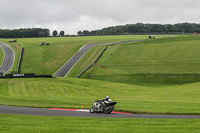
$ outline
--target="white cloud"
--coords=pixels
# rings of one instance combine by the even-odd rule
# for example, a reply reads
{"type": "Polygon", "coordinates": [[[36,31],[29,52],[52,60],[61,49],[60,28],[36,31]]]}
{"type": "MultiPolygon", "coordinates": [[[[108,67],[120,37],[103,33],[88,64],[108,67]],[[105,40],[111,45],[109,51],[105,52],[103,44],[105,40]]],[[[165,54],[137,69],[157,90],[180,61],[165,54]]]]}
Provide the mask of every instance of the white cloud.
{"type": "Polygon", "coordinates": [[[100,29],[105,27],[125,24],[129,23],[130,24],[139,22],[146,23],[170,23],[191,22],[200,23],[200,9],[199,11],[200,3],[198,0],[170,0],[166,1],[156,0],[95,0],[42,0],[6,0],[1,2],[0,9],[0,29],[4,28],[8,29],[19,28],[35,28],[33,27],[49,28],[51,31],[56,30],[64,30],[66,34],[76,34],[80,30],[91,30],[100,29]]]}

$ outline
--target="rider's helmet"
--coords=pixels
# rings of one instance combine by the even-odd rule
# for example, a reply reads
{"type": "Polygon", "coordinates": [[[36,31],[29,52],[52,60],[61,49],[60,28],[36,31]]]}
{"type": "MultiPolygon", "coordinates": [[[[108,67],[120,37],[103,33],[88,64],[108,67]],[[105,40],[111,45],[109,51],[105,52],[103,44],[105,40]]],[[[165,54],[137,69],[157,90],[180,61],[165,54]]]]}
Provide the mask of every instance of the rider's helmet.
{"type": "Polygon", "coordinates": [[[105,100],[108,100],[109,98],[109,96],[107,96],[106,95],[105,100]]]}

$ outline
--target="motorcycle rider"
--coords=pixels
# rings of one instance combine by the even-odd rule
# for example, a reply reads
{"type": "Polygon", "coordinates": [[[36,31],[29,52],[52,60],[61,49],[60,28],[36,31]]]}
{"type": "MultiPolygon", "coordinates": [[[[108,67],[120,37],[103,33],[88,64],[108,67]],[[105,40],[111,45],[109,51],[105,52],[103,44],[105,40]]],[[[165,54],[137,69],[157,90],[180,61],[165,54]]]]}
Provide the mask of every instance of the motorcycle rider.
{"type": "Polygon", "coordinates": [[[110,96],[106,96],[105,99],[101,99],[104,101],[113,101],[108,97],[110,96]]]}
{"type": "Polygon", "coordinates": [[[99,109],[101,105],[102,106],[105,106],[105,103],[103,102],[113,101],[108,97],[110,96],[106,96],[105,99],[97,100],[96,102],[98,103],[94,106],[99,109]]]}
{"type": "Polygon", "coordinates": [[[115,108],[114,105],[118,102],[114,102],[108,97],[110,96],[107,96],[103,99],[95,101],[92,107],[91,107],[89,112],[92,113],[101,113],[110,114],[113,110],[115,108]]]}

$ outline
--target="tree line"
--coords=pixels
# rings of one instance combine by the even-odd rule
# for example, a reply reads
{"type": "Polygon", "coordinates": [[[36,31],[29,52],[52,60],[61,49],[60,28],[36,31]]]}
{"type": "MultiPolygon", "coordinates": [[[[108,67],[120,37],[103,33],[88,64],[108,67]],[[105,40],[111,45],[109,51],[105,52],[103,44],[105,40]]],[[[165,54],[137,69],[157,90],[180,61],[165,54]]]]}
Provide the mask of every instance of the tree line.
{"type": "Polygon", "coordinates": [[[186,23],[168,24],[148,24],[138,23],[136,24],[130,24],[117,26],[107,27],[109,28],[104,28],[100,30],[89,31],[85,30],[84,31],[80,31],[77,33],[79,36],[83,36],[106,35],[126,35],[143,34],[185,34],[197,32],[200,32],[200,24],[192,23],[186,23]]]}
{"type": "Polygon", "coordinates": [[[65,36],[65,32],[64,31],[60,31],[59,35],[57,31],[58,30],[54,30],[52,34],[55,38],[57,36],[64,37],[65,36]]]}
{"type": "Polygon", "coordinates": [[[20,38],[27,37],[25,38],[34,37],[47,37],[51,34],[50,33],[49,29],[35,28],[26,28],[28,29],[24,28],[24,29],[22,28],[20,29],[15,29],[11,30],[7,29],[0,29],[0,38],[20,38]]]}

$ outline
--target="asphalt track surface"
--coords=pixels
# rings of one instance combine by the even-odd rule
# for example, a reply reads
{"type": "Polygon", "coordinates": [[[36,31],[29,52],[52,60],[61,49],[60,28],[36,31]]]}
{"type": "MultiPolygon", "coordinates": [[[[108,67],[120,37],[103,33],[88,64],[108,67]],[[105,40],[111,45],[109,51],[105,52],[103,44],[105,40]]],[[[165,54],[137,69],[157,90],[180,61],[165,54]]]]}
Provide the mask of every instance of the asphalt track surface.
{"type": "Polygon", "coordinates": [[[1,72],[5,73],[9,71],[12,66],[13,65],[15,56],[13,50],[6,44],[0,42],[0,46],[3,50],[5,55],[4,58],[3,64],[1,65],[0,63],[0,72],[1,72]]]}
{"type": "Polygon", "coordinates": [[[97,45],[108,44],[113,42],[106,42],[104,43],[98,43],[90,44],[86,45],[83,47],[68,60],[56,73],[55,72],[53,76],[58,77],[65,77],[74,66],[89,50],[93,47],[97,45]]]}
{"type": "Polygon", "coordinates": [[[88,117],[105,118],[143,118],[160,119],[200,119],[200,116],[198,115],[159,115],[141,114],[118,114],[114,113],[108,114],[94,113],[75,111],[57,110],[46,109],[38,108],[20,107],[12,106],[8,106],[0,105],[0,114],[12,114],[23,115],[40,116],[54,116],[71,117],[88,117]]]}

